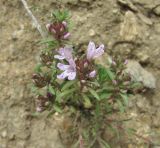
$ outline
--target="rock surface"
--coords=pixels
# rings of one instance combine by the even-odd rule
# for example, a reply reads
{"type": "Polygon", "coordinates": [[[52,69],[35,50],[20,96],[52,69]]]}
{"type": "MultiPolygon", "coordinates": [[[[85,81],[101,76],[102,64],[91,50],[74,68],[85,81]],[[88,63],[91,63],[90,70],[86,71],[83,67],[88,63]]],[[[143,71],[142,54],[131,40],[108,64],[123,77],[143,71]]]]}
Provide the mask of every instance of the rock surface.
{"type": "MultiPolygon", "coordinates": [[[[32,23],[20,1],[14,0],[0,0],[0,52],[0,132],[0,148],[60,148],[62,145],[57,133],[58,128],[55,124],[56,121],[52,119],[46,120],[43,114],[39,117],[32,118],[30,115],[35,111],[34,106],[34,98],[32,95],[30,87],[31,81],[31,77],[34,67],[37,62],[35,58],[39,53],[41,47],[38,43],[41,39],[41,37],[36,29],[32,27],[32,23]]],[[[107,53],[109,53],[108,46],[113,44],[117,40],[122,39],[119,35],[120,29],[124,19],[126,12],[132,10],[133,15],[138,22],[137,27],[143,30],[142,34],[143,40],[139,46],[132,45],[133,50],[130,50],[129,57],[136,57],[140,61],[146,61],[147,57],[142,54],[149,56],[149,61],[147,60],[146,68],[150,70],[156,77],[156,89],[155,94],[148,93],[146,96],[136,95],[133,103],[127,111],[128,115],[124,118],[131,118],[132,116],[133,121],[130,121],[127,126],[129,128],[135,127],[139,133],[145,136],[152,137],[154,143],[158,143],[160,138],[158,134],[160,130],[159,114],[160,102],[160,50],[159,46],[160,40],[160,32],[159,28],[160,20],[158,15],[155,15],[145,22],[133,12],[139,11],[147,18],[148,11],[159,3],[159,0],[120,0],[124,7],[117,4],[117,0],[88,0],[89,2],[80,2],[80,0],[61,0],[63,6],[71,12],[73,27],[71,27],[72,38],[72,42],[81,47],[87,48],[87,44],[91,40],[96,42],[105,44],[107,53]],[[94,30],[96,34],[93,36],[93,31],[89,34],[90,29],[94,30]],[[147,25],[151,21],[154,25],[147,25]],[[139,102],[142,98],[143,103],[139,102]],[[143,98],[147,98],[144,101],[143,98]],[[142,105],[144,102],[146,105],[142,105]]],[[[57,0],[31,0],[26,0],[33,13],[40,21],[43,27],[47,23],[51,12],[59,7],[57,0]]],[[[127,144],[133,148],[147,147],[142,139],[138,139],[141,143],[136,142],[134,137],[130,137],[133,139],[127,144]]],[[[124,46],[122,49],[124,55],[128,48],[124,46]]],[[[132,34],[131,33],[132,39],[136,38],[136,35],[132,34]]],[[[126,145],[122,145],[121,147],[125,148],[126,145]]],[[[152,82],[152,88],[154,85],[152,82]]]]}
{"type": "Polygon", "coordinates": [[[130,74],[132,78],[132,80],[138,82],[142,82],[144,86],[148,88],[155,89],[156,87],[156,80],[154,76],[153,77],[152,73],[149,72],[144,69],[138,62],[134,61],[129,61],[127,65],[127,67],[126,72],[130,74]]]}
{"type": "Polygon", "coordinates": [[[125,14],[124,19],[124,21],[121,26],[120,35],[122,40],[130,41],[134,41],[137,37],[139,35],[140,31],[139,27],[137,23],[137,19],[133,12],[129,11],[128,10],[125,14]]]}

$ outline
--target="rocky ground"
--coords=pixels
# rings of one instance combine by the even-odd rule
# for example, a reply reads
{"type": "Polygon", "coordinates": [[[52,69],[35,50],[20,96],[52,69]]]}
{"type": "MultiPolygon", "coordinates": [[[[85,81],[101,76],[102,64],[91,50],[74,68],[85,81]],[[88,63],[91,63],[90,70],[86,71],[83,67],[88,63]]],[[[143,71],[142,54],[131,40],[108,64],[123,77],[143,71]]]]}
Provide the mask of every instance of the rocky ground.
{"type": "MultiPolygon", "coordinates": [[[[133,70],[139,68],[138,72],[135,72],[138,79],[143,80],[144,84],[149,88],[143,95],[137,95],[131,99],[126,117],[132,117],[132,120],[125,124],[128,127],[133,127],[137,129],[137,133],[147,138],[149,137],[156,144],[160,143],[160,1],[158,0],[73,0],[62,0],[62,2],[67,9],[71,12],[73,21],[72,42],[76,41],[76,45],[84,47],[88,44],[88,41],[93,40],[98,43],[105,43],[107,52],[111,52],[120,54],[140,63],[142,67],[138,68],[136,63],[132,65],[133,70]],[[147,75],[144,71],[144,68],[147,72],[147,75]],[[155,84],[155,78],[156,80],[156,87],[155,84]]],[[[1,0],[0,3],[0,90],[0,148],[64,148],[58,136],[57,128],[56,124],[57,120],[53,117],[49,118],[50,119],[45,118],[45,113],[39,117],[33,118],[30,114],[34,112],[34,99],[30,89],[31,85],[31,77],[36,64],[38,55],[41,48],[37,42],[42,38],[34,26],[31,20],[28,16],[21,2],[17,0],[1,0]]],[[[46,22],[47,24],[50,12],[57,8],[57,0],[28,0],[27,2],[33,12],[44,27],[46,22]]],[[[118,147],[140,148],[147,147],[159,148],[160,146],[149,146],[143,145],[142,139],[137,137],[132,142],[117,146],[118,147]]]]}

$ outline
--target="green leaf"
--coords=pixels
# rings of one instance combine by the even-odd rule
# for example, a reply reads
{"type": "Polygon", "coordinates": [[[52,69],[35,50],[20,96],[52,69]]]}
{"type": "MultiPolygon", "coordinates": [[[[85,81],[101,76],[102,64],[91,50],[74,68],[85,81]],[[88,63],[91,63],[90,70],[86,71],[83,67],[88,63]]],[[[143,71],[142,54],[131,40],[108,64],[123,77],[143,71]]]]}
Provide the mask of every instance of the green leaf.
{"type": "Polygon", "coordinates": [[[49,85],[48,90],[49,88],[49,92],[53,95],[57,94],[55,92],[55,91],[51,85],[49,85]]]}
{"type": "Polygon", "coordinates": [[[115,79],[115,75],[110,69],[106,69],[108,76],[110,79],[110,80],[114,80],[115,79]]]}
{"type": "Polygon", "coordinates": [[[112,95],[112,93],[109,93],[104,91],[100,93],[100,99],[109,99],[112,95]]]}
{"type": "Polygon", "coordinates": [[[67,81],[64,85],[61,90],[63,91],[67,89],[73,85],[76,81],[72,80],[74,81],[67,81]]]}
{"type": "Polygon", "coordinates": [[[119,100],[117,100],[117,101],[119,108],[120,112],[123,113],[124,113],[125,109],[121,101],[119,100]]]}
{"type": "Polygon", "coordinates": [[[54,11],[52,14],[52,15],[56,21],[57,21],[57,20],[61,22],[69,18],[69,12],[66,10],[61,11],[57,10],[59,11],[54,11]]]}
{"type": "Polygon", "coordinates": [[[109,144],[105,141],[102,139],[100,139],[100,145],[101,143],[103,147],[101,148],[111,148],[109,144]]]}
{"type": "Polygon", "coordinates": [[[121,92],[120,96],[122,97],[124,104],[125,105],[127,106],[128,104],[128,98],[127,94],[122,94],[121,92]]]}
{"type": "Polygon", "coordinates": [[[117,135],[117,138],[120,139],[120,135],[119,131],[120,133],[119,129],[116,128],[118,127],[113,127],[115,126],[111,124],[109,125],[108,126],[109,130],[112,130],[110,131],[117,135]]]}
{"type": "Polygon", "coordinates": [[[91,108],[92,106],[92,104],[88,96],[84,94],[82,94],[82,96],[84,100],[84,107],[87,108],[91,108]]]}
{"type": "Polygon", "coordinates": [[[39,73],[43,71],[41,69],[43,65],[40,63],[38,64],[37,64],[34,70],[36,73],[39,73]]]}
{"type": "Polygon", "coordinates": [[[35,117],[37,117],[41,114],[39,112],[35,112],[30,114],[32,115],[30,116],[35,117]]]}
{"type": "Polygon", "coordinates": [[[89,92],[98,100],[100,100],[100,98],[97,92],[94,90],[90,88],[89,87],[89,92]]]}
{"type": "Polygon", "coordinates": [[[52,39],[45,39],[41,41],[40,44],[46,44],[48,47],[48,49],[53,49],[54,46],[55,48],[58,44],[57,41],[56,41],[52,39]]]}
{"type": "Polygon", "coordinates": [[[86,81],[92,85],[97,86],[95,87],[100,87],[100,84],[97,82],[86,81]]]}
{"type": "Polygon", "coordinates": [[[135,129],[131,128],[127,128],[126,131],[129,136],[133,136],[133,133],[134,135],[137,131],[135,129]]]}
{"type": "Polygon", "coordinates": [[[61,93],[61,92],[57,94],[56,101],[61,102],[61,99],[66,96],[71,94],[71,93],[75,92],[76,88],[72,88],[74,89],[65,90],[65,91],[61,93]]]}
{"type": "Polygon", "coordinates": [[[100,82],[101,82],[107,79],[108,78],[108,74],[106,68],[101,66],[100,67],[98,70],[99,78],[100,82]]]}
{"type": "Polygon", "coordinates": [[[56,112],[61,113],[62,113],[62,109],[60,108],[61,107],[55,104],[53,107],[56,112]]]}

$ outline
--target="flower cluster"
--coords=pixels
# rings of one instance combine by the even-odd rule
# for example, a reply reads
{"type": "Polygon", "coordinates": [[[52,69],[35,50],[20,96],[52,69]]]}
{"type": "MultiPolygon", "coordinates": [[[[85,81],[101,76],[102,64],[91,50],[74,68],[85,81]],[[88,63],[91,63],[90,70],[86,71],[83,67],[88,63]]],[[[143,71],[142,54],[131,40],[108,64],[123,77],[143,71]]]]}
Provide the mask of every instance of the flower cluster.
{"type": "MultiPolygon", "coordinates": [[[[72,142],[78,139],[79,146],[81,147],[84,143],[86,147],[108,147],[104,138],[106,128],[113,126],[108,125],[112,122],[109,117],[110,116],[118,111],[124,112],[125,108],[128,104],[128,96],[136,91],[141,90],[141,87],[138,88],[136,83],[132,82],[130,76],[124,72],[128,62],[125,58],[118,55],[113,55],[108,58],[108,65],[98,64],[94,60],[104,54],[104,50],[105,48],[103,44],[96,46],[94,42],[90,41],[87,49],[85,53],[74,51],[74,46],[68,46],[68,40],[70,35],[69,30],[68,12],[61,10],[53,13],[52,23],[46,25],[47,30],[51,34],[53,38],[44,40],[46,47],[41,53],[40,58],[40,62],[37,66],[32,78],[34,84],[33,89],[36,95],[36,111],[41,112],[45,110],[48,110],[49,115],[56,112],[61,113],[67,113],[71,117],[70,121],[74,121],[73,130],[69,132],[72,142]]],[[[118,120],[118,127],[120,125],[118,120]]]]}
{"type": "Polygon", "coordinates": [[[100,56],[104,53],[104,44],[100,45],[97,49],[94,42],[90,42],[88,46],[86,57],[83,59],[79,59],[75,58],[74,60],[72,53],[73,49],[69,47],[66,47],[62,48],[58,51],[59,55],[57,55],[53,56],[57,59],[62,60],[66,60],[68,63],[68,65],[66,65],[62,63],[58,63],[57,66],[59,69],[63,71],[60,75],[57,75],[57,78],[62,79],[68,78],[68,80],[74,80],[77,75],[80,80],[86,80],[84,79],[88,77],[92,78],[96,76],[96,70],[93,69],[93,59],[94,59],[100,56]]]}
{"type": "Polygon", "coordinates": [[[55,39],[59,40],[64,39],[64,40],[69,38],[70,36],[70,32],[69,34],[68,29],[67,22],[63,21],[64,22],[56,22],[49,24],[46,25],[46,27],[51,34],[55,37],[55,39]]]}

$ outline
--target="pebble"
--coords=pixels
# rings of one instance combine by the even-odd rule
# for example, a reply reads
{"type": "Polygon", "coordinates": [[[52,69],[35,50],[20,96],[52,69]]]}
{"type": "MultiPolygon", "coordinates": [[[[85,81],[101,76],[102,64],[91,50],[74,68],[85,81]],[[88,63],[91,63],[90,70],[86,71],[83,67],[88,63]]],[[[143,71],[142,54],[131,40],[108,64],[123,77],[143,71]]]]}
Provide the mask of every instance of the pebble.
{"type": "Polygon", "coordinates": [[[153,23],[150,18],[147,17],[141,13],[138,13],[138,16],[144,23],[148,25],[152,25],[153,23]]]}
{"type": "Polygon", "coordinates": [[[91,37],[95,36],[96,33],[95,32],[93,29],[90,29],[89,32],[89,36],[91,37]]]}
{"type": "Polygon", "coordinates": [[[76,5],[78,2],[78,0],[65,0],[64,3],[67,3],[72,5],[76,5]]]}
{"type": "Polygon", "coordinates": [[[120,35],[122,40],[130,41],[134,41],[136,39],[140,32],[137,22],[137,19],[134,13],[130,11],[127,11],[125,14],[123,23],[121,25],[120,31],[120,35]]]}
{"type": "Polygon", "coordinates": [[[138,11],[137,7],[134,5],[133,4],[130,0],[118,0],[118,3],[124,6],[127,6],[128,7],[132,10],[136,12],[138,11]]]}
{"type": "Polygon", "coordinates": [[[126,73],[129,73],[132,79],[132,81],[138,82],[142,82],[143,84],[146,88],[155,89],[156,87],[156,80],[152,73],[149,72],[142,67],[138,62],[133,60],[129,60],[127,66],[126,73]]]}
{"type": "Polygon", "coordinates": [[[149,63],[150,59],[150,57],[146,54],[142,52],[138,52],[137,56],[140,60],[140,63],[145,64],[149,63]]]}
{"type": "Polygon", "coordinates": [[[160,6],[158,6],[158,7],[154,9],[154,13],[159,16],[160,16],[160,6]]]}
{"type": "Polygon", "coordinates": [[[150,109],[150,105],[148,101],[145,97],[141,97],[141,98],[137,100],[136,104],[138,108],[139,108],[141,112],[146,112],[150,109]]]}
{"type": "Polygon", "coordinates": [[[7,136],[7,131],[3,131],[1,134],[2,138],[6,138],[7,136]]]}
{"type": "Polygon", "coordinates": [[[91,3],[93,1],[91,0],[80,0],[80,2],[91,3]]]}

